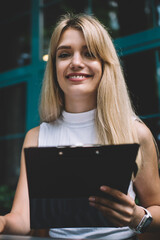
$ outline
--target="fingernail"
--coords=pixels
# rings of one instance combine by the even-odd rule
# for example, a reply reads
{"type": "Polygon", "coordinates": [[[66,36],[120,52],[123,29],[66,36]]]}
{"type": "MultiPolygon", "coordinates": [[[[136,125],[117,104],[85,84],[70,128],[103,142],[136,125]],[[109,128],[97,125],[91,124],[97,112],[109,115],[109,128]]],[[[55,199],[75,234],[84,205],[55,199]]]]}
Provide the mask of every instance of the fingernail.
{"type": "Polygon", "coordinates": [[[107,190],[107,186],[102,186],[100,188],[102,191],[106,191],[107,190]]]}
{"type": "Polygon", "coordinates": [[[95,202],[93,201],[95,201],[95,197],[89,197],[89,201],[95,202]]]}

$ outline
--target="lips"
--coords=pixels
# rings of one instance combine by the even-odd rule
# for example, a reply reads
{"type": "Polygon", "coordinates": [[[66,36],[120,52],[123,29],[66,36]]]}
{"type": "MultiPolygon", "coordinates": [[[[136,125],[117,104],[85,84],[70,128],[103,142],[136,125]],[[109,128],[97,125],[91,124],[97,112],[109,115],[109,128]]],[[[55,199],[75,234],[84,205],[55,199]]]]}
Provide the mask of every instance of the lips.
{"type": "Polygon", "coordinates": [[[71,73],[66,76],[69,80],[76,81],[81,81],[86,79],[92,76],[93,75],[91,75],[84,73],[71,73]]]}

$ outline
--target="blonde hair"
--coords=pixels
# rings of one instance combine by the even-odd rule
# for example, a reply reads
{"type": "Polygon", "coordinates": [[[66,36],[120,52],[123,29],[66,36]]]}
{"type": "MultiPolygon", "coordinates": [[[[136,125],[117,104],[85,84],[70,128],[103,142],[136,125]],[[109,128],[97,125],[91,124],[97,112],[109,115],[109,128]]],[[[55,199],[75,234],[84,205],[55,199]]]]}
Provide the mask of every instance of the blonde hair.
{"type": "Polygon", "coordinates": [[[118,144],[138,142],[136,131],[133,123],[135,118],[137,117],[132,107],[127,88],[119,60],[110,36],[105,27],[95,17],[84,14],[73,15],[71,14],[67,14],[62,16],[53,33],[51,38],[49,52],[49,58],[47,64],[42,88],[40,110],[41,121],[51,122],[55,120],[60,116],[62,111],[64,108],[64,98],[63,93],[58,84],[56,77],[55,60],[56,50],[61,36],[64,31],[69,28],[74,28],[82,31],[88,48],[91,53],[102,61],[103,74],[98,89],[97,100],[96,123],[98,139],[98,143],[105,144],[118,144]]]}

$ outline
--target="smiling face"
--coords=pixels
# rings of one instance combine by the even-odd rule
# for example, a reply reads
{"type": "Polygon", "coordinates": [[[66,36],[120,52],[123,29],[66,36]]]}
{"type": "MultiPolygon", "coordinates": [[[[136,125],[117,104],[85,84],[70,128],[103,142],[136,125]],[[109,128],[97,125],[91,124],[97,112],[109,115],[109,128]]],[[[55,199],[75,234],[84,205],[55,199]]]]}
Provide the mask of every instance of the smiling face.
{"type": "Polygon", "coordinates": [[[92,108],[96,107],[96,103],[97,89],[101,78],[102,72],[102,65],[100,60],[96,58],[91,54],[90,54],[85,41],[82,31],[70,28],[63,32],[58,45],[56,55],[56,67],[57,79],[60,87],[64,93],[65,99],[65,106],[73,103],[73,101],[80,101],[85,100],[87,104],[94,105],[89,107],[92,108]]]}

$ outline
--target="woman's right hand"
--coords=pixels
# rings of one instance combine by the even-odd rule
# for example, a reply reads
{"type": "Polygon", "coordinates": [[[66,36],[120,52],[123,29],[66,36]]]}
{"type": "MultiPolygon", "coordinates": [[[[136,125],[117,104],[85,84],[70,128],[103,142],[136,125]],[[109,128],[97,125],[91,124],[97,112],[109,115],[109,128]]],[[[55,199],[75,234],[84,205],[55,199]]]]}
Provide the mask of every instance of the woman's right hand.
{"type": "Polygon", "coordinates": [[[6,221],[4,216],[0,216],[0,233],[4,233],[3,232],[5,228],[6,221]]]}

